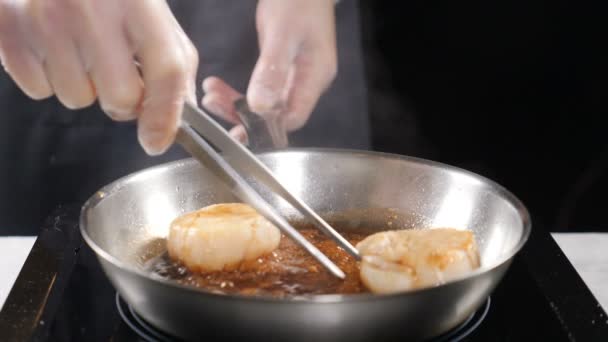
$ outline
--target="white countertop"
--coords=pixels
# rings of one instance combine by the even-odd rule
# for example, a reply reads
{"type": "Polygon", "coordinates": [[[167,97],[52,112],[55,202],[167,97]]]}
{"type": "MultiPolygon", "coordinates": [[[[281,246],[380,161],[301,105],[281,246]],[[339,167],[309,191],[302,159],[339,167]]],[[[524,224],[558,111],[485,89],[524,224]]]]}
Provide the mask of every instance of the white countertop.
{"type": "Polygon", "coordinates": [[[0,309],[1,309],[21,269],[37,237],[24,236],[26,237],[12,237],[0,237],[0,309]]]}
{"type": "MultiPolygon", "coordinates": [[[[608,312],[608,265],[608,233],[561,233],[552,235],[604,309],[608,312]]],[[[0,237],[0,309],[3,305],[13,284],[35,241],[35,237],[0,237]]]]}
{"type": "Polygon", "coordinates": [[[564,253],[569,259],[584,281],[594,295],[605,311],[608,311],[608,233],[561,233],[552,235],[564,253]]]}

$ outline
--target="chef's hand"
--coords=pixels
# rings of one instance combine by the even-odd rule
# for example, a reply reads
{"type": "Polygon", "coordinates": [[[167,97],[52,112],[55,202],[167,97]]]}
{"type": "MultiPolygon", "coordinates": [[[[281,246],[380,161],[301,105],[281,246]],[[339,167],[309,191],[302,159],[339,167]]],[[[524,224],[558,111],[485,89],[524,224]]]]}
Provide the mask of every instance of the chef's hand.
{"type": "MultiPolygon", "coordinates": [[[[260,50],[260,55],[250,80],[246,96],[251,110],[264,116],[275,119],[289,131],[297,130],[306,123],[319,98],[334,79],[337,71],[334,10],[335,0],[260,0],[257,7],[256,20],[260,50]]],[[[243,142],[246,136],[235,112],[233,102],[242,95],[217,77],[209,77],[202,82],[205,95],[202,100],[203,106],[213,113],[237,125],[231,130],[231,134],[243,142]]]]}
{"type": "Polygon", "coordinates": [[[74,1],[66,0],[0,0],[0,58],[5,69],[24,92],[33,99],[42,99],[55,95],[68,108],[75,109],[89,106],[97,99],[105,112],[115,120],[138,119],[138,138],[147,153],[154,155],[164,152],[173,141],[185,97],[195,102],[195,76],[198,63],[197,52],[175,19],[165,1],[155,0],[78,0],[74,1]],[[134,61],[139,62],[139,71],[134,61]]]}

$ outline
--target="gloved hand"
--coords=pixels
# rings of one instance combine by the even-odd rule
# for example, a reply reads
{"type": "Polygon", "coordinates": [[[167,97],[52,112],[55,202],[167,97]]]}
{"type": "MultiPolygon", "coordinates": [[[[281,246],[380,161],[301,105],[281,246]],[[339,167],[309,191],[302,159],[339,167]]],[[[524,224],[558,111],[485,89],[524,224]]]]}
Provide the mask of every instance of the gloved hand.
{"type": "MultiPolygon", "coordinates": [[[[278,120],[287,131],[297,130],[305,124],[320,97],[336,76],[337,68],[334,8],[335,0],[260,0],[257,7],[256,20],[260,50],[260,55],[250,80],[246,95],[249,106],[252,111],[269,118],[278,120]]],[[[232,102],[242,95],[217,77],[209,77],[203,81],[204,96],[201,104],[214,114],[237,125],[231,130],[231,134],[243,142],[246,137],[244,128],[240,125],[232,102]]]]}
{"type": "Polygon", "coordinates": [[[98,99],[103,110],[115,120],[138,119],[138,139],[148,154],[159,154],[168,148],[173,141],[184,100],[188,97],[195,102],[195,78],[198,61],[197,52],[175,19],[165,1],[133,0],[88,0],[66,1],[31,0],[0,0],[0,58],[4,67],[20,88],[31,98],[44,99],[54,94],[66,107],[74,109],[88,106],[98,99]]]}

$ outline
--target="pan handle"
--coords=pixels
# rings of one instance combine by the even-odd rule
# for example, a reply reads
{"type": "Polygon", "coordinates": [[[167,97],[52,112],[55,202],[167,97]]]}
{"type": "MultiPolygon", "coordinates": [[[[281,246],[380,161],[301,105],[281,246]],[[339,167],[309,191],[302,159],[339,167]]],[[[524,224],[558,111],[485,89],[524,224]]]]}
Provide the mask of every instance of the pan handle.
{"type": "Polygon", "coordinates": [[[283,124],[280,120],[266,120],[260,115],[251,111],[244,97],[235,100],[235,109],[246,131],[248,140],[247,145],[254,152],[258,152],[284,148],[288,147],[288,136],[283,124]]]}

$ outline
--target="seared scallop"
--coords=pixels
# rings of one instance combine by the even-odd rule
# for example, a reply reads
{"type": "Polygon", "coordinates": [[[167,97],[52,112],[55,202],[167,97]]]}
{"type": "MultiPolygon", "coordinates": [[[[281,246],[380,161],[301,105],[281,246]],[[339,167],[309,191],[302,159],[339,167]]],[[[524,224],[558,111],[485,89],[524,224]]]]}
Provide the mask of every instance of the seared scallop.
{"type": "Polygon", "coordinates": [[[480,261],[476,243],[472,231],[443,228],[439,229],[400,230],[380,232],[369,236],[357,244],[357,248],[362,256],[360,271],[361,280],[368,289],[375,293],[391,293],[438,285],[462,276],[479,267],[480,261]]]}
{"type": "Polygon", "coordinates": [[[181,262],[189,269],[196,272],[207,272],[236,269],[245,261],[253,260],[271,252],[277,248],[280,242],[281,236],[280,230],[272,224],[248,205],[239,203],[227,203],[212,205],[179,217],[172,222],[167,243],[168,251],[170,257],[181,262]]]}

